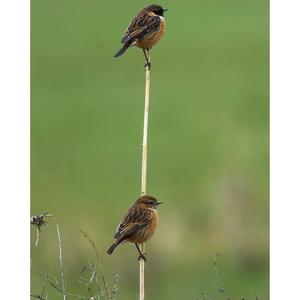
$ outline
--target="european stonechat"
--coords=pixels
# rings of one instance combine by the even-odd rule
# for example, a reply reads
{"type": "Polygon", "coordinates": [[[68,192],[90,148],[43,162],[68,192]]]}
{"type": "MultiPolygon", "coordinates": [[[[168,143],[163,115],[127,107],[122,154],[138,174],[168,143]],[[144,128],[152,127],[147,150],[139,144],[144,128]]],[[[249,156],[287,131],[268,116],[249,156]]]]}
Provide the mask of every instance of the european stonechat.
{"type": "Polygon", "coordinates": [[[124,216],[121,222],[117,227],[115,237],[114,235],[115,241],[107,251],[110,256],[118,245],[124,242],[129,242],[134,243],[139,253],[139,259],[143,258],[145,262],[146,260],[145,254],[142,253],[138,245],[144,243],[150,239],[154,233],[157,226],[158,220],[157,206],[163,202],[160,202],[154,197],[148,195],[144,195],[139,198],[136,201],[129,209],[124,216]]]}
{"type": "Polygon", "coordinates": [[[148,65],[150,68],[150,65],[146,51],[148,52],[153,46],[159,42],[163,35],[165,30],[165,24],[164,13],[168,10],[158,5],[150,5],[141,10],[131,21],[129,25],[124,33],[121,41],[124,45],[115,55],[115,57],[119,57],[131,46],[135,46],[142,49],[145,56],[147,62],[146,66],[148,65]]]}

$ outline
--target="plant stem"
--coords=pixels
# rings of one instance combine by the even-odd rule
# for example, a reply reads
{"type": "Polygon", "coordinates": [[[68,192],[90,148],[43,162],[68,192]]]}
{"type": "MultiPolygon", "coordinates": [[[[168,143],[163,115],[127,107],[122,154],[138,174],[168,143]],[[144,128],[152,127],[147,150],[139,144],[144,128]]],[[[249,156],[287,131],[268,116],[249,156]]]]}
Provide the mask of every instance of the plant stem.
{"type": "Polygon", "coordinates": [[[67,300],[67,295],[65,285],[64,271],[63,258],[62,245],[62,241],[58,224],[57,219],[55,219],[57,232],[58,239],[59,251],[60,264],[61,272],[61,281],[62,287],[63,299],[66,300],[67,300]]]}
{"type": "MultiPolygon", "coordinates": [[[[141,185],[141,194],[144,195],[146,194],[147,171],[147,154],[148,132],[148,120],[149,110],[150,88],[150,65],[146,65],[146,76],[145,93],[145,97],[144,120],[143,138],[142,151],[142,162],[141,185]]],[[[145,283],[144,279],[145,265],[145,261],[142,259],[140,259],[139,264],[140,286],[140,300],[144,300],[145,294],[145,283]]],[[[151,63],[150,50],[146,51],[148,59],[148,62],[151,63]]],[[[142,253],[145,253],[145,244],[141,244],[140,247],[142,253]]]]}
{"type": "Polygon", "coordinates": [[[102,267],[100,263],[100,256],[95,244],[93,240],[89,237],[87,233],[81,230],[82,231],[80,231],[83,235],[89,242],[93,248],[96,255],[97,262],[97,266],[96,271],[98,272],[99,270],[104,287],[105,291],[107,295],[107,299],[112,299],[111,295],[110,295],[109,291],[104,274],[102,270],[102,267]]]}
{"type": "MultiPolygon", "coordinates": [[[[146,68],[146,75],[145,94],[145,98],[144,119],[143,139],[142,150],[142,164],[141,185],[141,194],[144,195],[146,194],[147,169],[147,153],[148,133],[148,121],[149,109],[150,89],[150,68],[148,65],[146,68]]],[[[147,50],[148,58],[149,63],[150,61],[150,52],[151,51],[147,50]]]]}

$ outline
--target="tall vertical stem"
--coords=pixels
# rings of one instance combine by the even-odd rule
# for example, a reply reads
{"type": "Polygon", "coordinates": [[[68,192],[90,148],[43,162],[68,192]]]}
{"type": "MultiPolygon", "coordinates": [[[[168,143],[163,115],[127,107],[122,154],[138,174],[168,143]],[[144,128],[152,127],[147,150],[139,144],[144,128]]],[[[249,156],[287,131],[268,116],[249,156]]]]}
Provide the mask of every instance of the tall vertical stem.
{"type": "Polygon", "coordinates": [[[60,232],[58,223],[56,219],[55,218],[57,233],[58,238],[59,254],[60,263],[61,273],[61,282],[63,297],[64,300],[67,300],[67,294],[65,284],[64,267],[63,258],[62,245],[62,241],[60,232]]]}
{"type": "MultiPolygon", "coordinates": [[[[148,120],[149,110],[150,88],[150,66],[149,63],[146,67],[146,76],[145,93],[145,97],[144,120],[143,140],[142,149],[142,162],[141,185],[141,194],[144,195],[146,194],[147,171],[147,153],[148,131],[148,120]]],[[[145,261],[141,258],[139,262],[140,278],[140,300],[144,300],[145,296],[145,283],[144,279],[145,265],[145,261]]],[[[140,247],[142,253],[145,253],[145,244],[141,244],[140,247]]],[[[151,63],[150,51],[148,49],[147,52],[148,62],[151,63]]]]}
{"type": "MultiPolygon", "coordinates": [[[[142,195],[146,194],[147,169],[147,151],[148,131],[148,123],[149,109],[150,89],[150,68],[148,65],[146,68],[146,75],[145,94],[145,98],[144,119],[143,139],[142,150],[142,164],[141,185],[141,193],[142,195]]],[[[151,51],[147,50],[148,61],[150,62],[150,52],[151,51]]]]}

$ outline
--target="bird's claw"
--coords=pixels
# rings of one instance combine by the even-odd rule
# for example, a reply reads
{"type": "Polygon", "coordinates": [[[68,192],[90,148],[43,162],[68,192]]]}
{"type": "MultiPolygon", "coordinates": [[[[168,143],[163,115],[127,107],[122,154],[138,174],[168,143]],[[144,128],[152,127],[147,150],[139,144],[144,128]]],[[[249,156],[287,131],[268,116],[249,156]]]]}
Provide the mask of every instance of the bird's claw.
{"type": "Polygon", "coordinates": [[[151,64],[152,63],[148,62],[143,66],[146,68],[148,68],[149,71],[151,68],[151,64]]]}
{"type": "Polygon", "coordinates": [[[138,256],[138,261],[142,259],[146,262],[146,255],[145,257],[146,253],[142,253],[144,254],[140,254],[139,258],[138,256]]]}

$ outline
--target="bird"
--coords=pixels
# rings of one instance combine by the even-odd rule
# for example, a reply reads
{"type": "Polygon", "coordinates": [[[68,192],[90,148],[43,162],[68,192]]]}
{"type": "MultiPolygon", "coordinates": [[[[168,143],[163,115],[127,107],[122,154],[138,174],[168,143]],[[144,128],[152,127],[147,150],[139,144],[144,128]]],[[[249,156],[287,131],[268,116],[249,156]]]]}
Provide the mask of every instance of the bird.
{"type": "Polygon", "coordinates": [[[144,243],[150,239],[153,235],[156,229],[158,223],[158,219],[157,206],[163,203],[163,202],[158,201],[155,197],[147,195],[143,195],[137,199],[134,204],[130,207],[117,227],[116,232],[114,237],[115,241],[107,251],[107,254],[111,255],[119,244],[126,242],[134,243],[139,253],[138,260],[142,259],[146,261],[145,253],[142,253],[138,245],[144,243]]]}
{"type": "Polygon", "coordinates": [[[164,14],[168,9],[166,9],[159,5],[153,4],[148,6],[143,9],[135,16],[133,18],[124,33],[121,42],[125,45],[116,53],[114,57],[119,57],[124,54],[127,49],[132,46],[135,46],[142,49],[146,59],[146,63],[145,67],[148,66],[150,70],[151,65],[149,59],[149,52],[152,47],[159,42],[163,35],[165,30],[166,25],[165,21],[164,14]]]}

